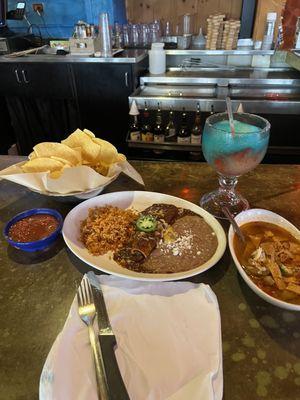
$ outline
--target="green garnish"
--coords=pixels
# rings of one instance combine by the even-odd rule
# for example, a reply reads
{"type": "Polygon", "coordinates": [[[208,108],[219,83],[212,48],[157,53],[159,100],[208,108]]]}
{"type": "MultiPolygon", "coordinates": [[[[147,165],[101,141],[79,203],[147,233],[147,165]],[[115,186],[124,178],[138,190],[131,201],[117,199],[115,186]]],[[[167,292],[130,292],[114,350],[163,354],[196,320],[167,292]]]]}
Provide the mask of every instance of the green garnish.
{"type": "Polygon", "coordinates": [[[151,215],[143,215],[138,219],[136,223],[137,229],[143,232],[148,232],[146,233],[152,232],[156,230],[157,224],[156,218],[151,215]]]}

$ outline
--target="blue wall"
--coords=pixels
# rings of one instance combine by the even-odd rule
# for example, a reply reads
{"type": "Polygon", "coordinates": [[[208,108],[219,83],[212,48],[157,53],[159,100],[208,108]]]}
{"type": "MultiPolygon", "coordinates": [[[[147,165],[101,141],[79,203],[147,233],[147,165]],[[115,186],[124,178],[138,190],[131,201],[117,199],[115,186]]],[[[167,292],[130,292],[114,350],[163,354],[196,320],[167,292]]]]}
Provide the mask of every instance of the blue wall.
{"type": "MultiPolygon", "coordinates": [[[[32,10],[32,3],[37,3],[37,0],[27,0],[26,5],[26,14],[28,19],[31,24],[37,24],[40,28],[43,37],[64,38],[69,38],[73,32],[74,24],[79,20],[83,20],[89,23],[98,24],[98,17],[101,12],[108,12],[111,26],[116,20],[120,23],[125,23],[126,19],[125,0],[43,0],[44,10],[44,21],[32,10]]],[[[20,21],[8,20],[8,25],[10,29],[16,32],[27,32],[28,25],[26,21],[20,21]]],[[[8,0],[8,10],[15,9],[16,1],[8,0]]],[[[38,31],[35,27],[32,32],[37,33],[38,31]]]]}

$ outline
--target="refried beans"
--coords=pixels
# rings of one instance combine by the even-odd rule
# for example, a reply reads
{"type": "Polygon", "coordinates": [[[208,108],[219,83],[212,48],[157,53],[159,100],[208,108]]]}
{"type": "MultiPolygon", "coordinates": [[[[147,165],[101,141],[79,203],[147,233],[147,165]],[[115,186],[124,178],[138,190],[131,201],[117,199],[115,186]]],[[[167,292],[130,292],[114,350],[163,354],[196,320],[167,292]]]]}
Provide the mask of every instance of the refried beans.
{"type": "Polygon", "coordinates": [[[176,221],[172,226],[177,235],[177,239],[169,244],[162,241],[158,243],[157,247],[141,265],[139,270],[142,272],[155,273],[170,273],[186,271],[201,266],[212,257],[216,250],[218,245],[218,241],[215,233],[211,227],[207,224],[203,218],[194,214],[184,216],[176,221]]]}

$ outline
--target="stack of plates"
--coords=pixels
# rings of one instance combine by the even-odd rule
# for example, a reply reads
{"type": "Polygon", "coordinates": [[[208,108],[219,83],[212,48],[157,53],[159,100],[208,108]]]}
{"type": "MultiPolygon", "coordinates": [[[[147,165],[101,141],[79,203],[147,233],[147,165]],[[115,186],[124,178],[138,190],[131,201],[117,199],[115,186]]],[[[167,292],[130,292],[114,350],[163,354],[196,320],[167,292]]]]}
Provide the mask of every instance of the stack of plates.
{"type": "Polygon", "coordinates": [[[206,49],[212,50],[221,49],[227,50],[231,50],[236,48],[241,24],[239,20],[232,19],[224,22],[225,16],[224,14],[216,14],[214,15],[210,15],[207,21],[207,34],[206,49]]]}
{"type": "Polygon", "coordinates": [[[240,29],[241,24],[239,20],[229,20],[224,22],[224,29],[222,39],[221,48],[225,50],[229,50],[236,49],[238,40],[238,37],[240,29]]]}
{"type": "Polygon", "coordinates": [[[207,27],[207,34],[206,49],[213,50],[215,50],[221,47],[223,27],[225,15],[223,14],[216,14],[214,15],[210,15],[207,21],[208,26],[207,27]]]}

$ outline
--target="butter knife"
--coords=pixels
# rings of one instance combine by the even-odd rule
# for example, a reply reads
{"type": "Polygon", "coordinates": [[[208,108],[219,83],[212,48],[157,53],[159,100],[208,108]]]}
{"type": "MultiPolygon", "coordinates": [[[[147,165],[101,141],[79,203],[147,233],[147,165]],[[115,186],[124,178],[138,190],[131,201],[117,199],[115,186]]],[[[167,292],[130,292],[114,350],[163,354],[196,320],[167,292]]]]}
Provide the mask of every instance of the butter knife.
{"type": "Polygon", "coordinates": [[[120,372],[115,355],[115,351],[114,350],[117,345],[115,336],[111,327],[102,290],[99,282],[94,272],[91,271],[86,274],[89,280],[93,291],[94,301],[96,308],[99,333],[99,341],[103,358],[109,393],[109,400],[130,400],[120,372]]]}

